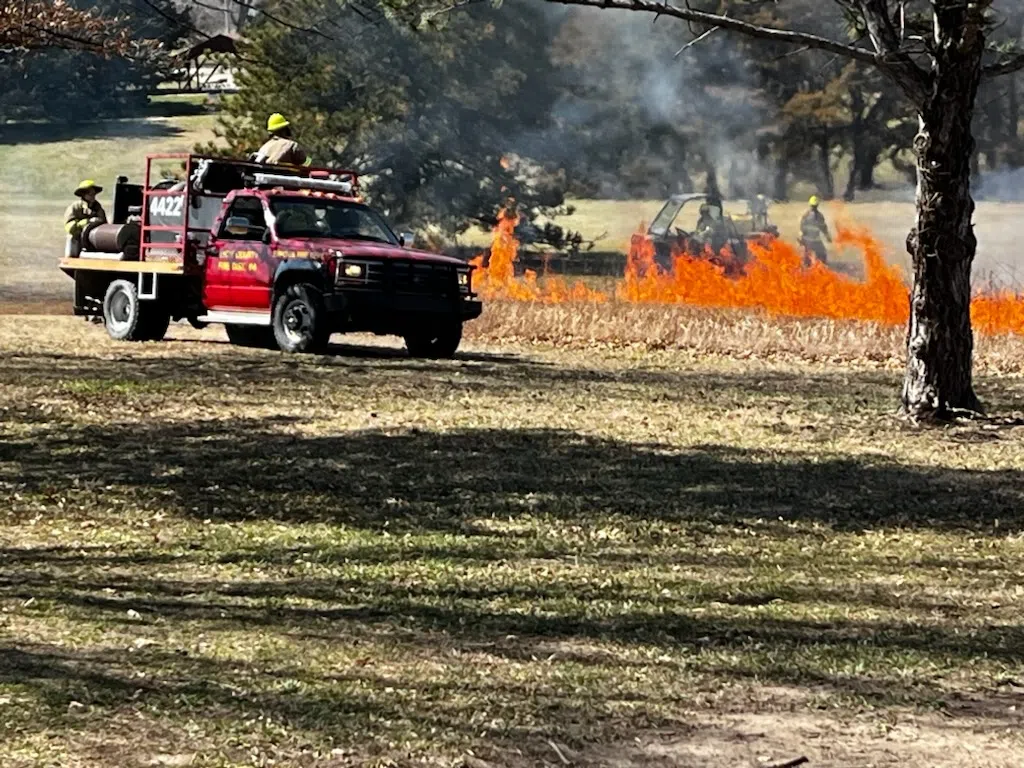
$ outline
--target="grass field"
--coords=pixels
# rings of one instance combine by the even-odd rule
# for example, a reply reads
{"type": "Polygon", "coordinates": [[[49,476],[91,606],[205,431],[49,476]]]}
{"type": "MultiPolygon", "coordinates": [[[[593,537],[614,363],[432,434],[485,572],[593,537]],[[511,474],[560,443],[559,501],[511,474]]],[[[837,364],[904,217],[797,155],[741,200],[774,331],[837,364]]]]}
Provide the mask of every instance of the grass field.
{"type": "MultiPolygon", "coordinates": [[[[218,331],[174,326],[165,344],[114,345],[99,328],[71,318],[0,317],[0,761],[4,766],[487,765],[772,765],[806,755],[812,766],[1018,766],[1024,753],[1021,612],[1024,608],[1023,427],[1006,419],[928,431],[910,430],[891,417],[898,380],[898,331],[820,322],[766,323],[747,316],[668,310],[673,337],[615,344],[580,337],[559,345],[507,341],[524,327],[567,326],[576,308],[491,305],[457,361],[412,361],[394,346],[340,346],[327,356],[292,357],[229,347],[218,331]]],[[[980,342],[979,391],[995,413],[1024,410],[1024,345],[1008,338],[980,342]]]]}
{"type": "Polygon", "coordinates": [[[178,99],[163,97],[154,104],[155,117],[96,122],[63,127],[22,125],[0,131],[0,299],[5,289],[8,293],[49,295],[67,288],[68,279],[52,267],[63,253],[63,211],[73,199],[71,192],[80,180],[91,177],[107,188],[100,201],[109,206],[111,188],[118,174],[138,178],[144,171],[144,159],[147,153],[189,151],[198,143],[214,140],[213,128],[216,118],[213,114],[191,114],[195,109],[167,109],[172,106],[195,107],[178,99]],[[191,113],[174,115],[175,110],[191,113]]]}
{"type": "MultiPolygon", "coordinates": [[[[117,175],[139,176],[146,153],[185,151],[213,139],[214,113],[198,113],[200,105],[184,97],[157,97],[152,108],[154,116],[140,119],[86,123],[61,129],[45,126],[20,126],[0,133],[0,301],[29,297],[51,298],[69,291],[69,280],[52,267],[63,248],[62,213],[71,198],[69,190],[82,178],[94,178],[108,185],[108,194],[100,199],[109,204],[109,186],[117,175]]],[[[1016,241],[1024,204],[981,203],[976,214],[979,249],[975,270],[976,284],[1020,285],[1024,280],[1024,261],[1016,241]]],[[[660,200],[613,201],[575,200],[576,213],[557,222],[591,237],[605,236],[595,246],[600,251],[627,251],[629,239],[641,222],[649,222],[664,203],[660,200]]],[[[879,201],[880,193],[869,195],[870,202],[826,206],[832,223],[845,220],[870,228],[885,245],[893,262],[907,267],[904,241],[914,218],[912,203],[879,201]]],[[[795,241],[803,202],[775,205],[771,215],[786,237],[795,241]]],[[[471,229],[462,242],[483,247],[489,243],[490,234],[471,229]]],[[[838,253],[832,257],[851,272],[857,270],[857,254],[838,253]]]]}

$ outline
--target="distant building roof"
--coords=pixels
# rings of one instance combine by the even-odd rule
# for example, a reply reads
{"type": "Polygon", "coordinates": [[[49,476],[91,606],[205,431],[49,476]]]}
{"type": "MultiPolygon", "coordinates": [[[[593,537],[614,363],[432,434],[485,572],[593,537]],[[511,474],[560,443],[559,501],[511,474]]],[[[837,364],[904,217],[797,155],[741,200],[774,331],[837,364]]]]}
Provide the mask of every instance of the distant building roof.
{"type": "Polygon", "coordinates": [[[224,34],[220,34],[200,40],[189,47],[176,52],[177,55],[189,59],[195,59],[201,55],[208,53],[228,53],[233,54],[237,53],[236,42],[238,38],[236,36],[224,34]]]}

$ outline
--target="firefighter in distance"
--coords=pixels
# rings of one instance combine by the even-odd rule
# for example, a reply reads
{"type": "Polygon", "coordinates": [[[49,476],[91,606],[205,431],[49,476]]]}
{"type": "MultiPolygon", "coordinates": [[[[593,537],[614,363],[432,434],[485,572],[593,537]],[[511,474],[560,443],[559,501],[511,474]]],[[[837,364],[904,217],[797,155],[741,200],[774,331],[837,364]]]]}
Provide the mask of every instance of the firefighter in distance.
{"type": "Polygon", "coordinates": [[[253,158],[255,162],[276,165],[288,165],[306,167],[311,166],[312,158],[293,138],[290,122],[280,113],[274,113],[268,118],[267,129],[271,136],[262,146],[253,158]]]}
{"type": "Polygon", "coordinates": [[[828,253],[824,240],[832,241],[828,226],[824,216],[819,209],[820,199],[815,195],[809,199],[809,208],[802,218],[800,224],[801,237],[800,242],[804,248],[805,260],[805,266],[809,266],[813,259],[826,265],[828,261],[828,253]]]}

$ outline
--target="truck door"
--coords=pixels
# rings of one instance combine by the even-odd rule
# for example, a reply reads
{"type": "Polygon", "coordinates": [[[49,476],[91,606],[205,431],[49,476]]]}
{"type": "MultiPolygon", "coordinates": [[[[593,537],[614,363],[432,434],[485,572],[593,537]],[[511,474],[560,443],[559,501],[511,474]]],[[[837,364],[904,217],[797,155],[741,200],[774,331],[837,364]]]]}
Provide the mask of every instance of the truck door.
{"type": "Polygon", "coordinates": [[[221,225],[207,251],[206,270],[204,285],[204,305],[210,309],[269,309],[268,305],[255,307],[248,298],[248,288],[255,278],[260,264],[265,261],[266,246],[263,241],[267,229],[262,200],[254,197],[239,197],[234,200],[223,218],[221,225]]]}

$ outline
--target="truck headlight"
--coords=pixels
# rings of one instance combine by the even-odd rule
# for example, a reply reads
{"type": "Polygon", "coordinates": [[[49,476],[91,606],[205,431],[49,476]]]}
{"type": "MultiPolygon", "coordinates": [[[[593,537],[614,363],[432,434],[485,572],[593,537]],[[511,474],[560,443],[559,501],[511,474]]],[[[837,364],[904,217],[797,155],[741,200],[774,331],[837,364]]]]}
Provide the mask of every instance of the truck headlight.
{"type": "Polygon", "coordinates": [[[355,278],[359,278],[363,276],[363,266],[359,264],[344,264],[343,273],[346,277],[355,278]]]}
{"type": "Polygon", "coordinates": [[[459,271],[457,275],[458,284],[461,290],[468,291],[470,283],[469,273],[467,272],[459,271]]]}

